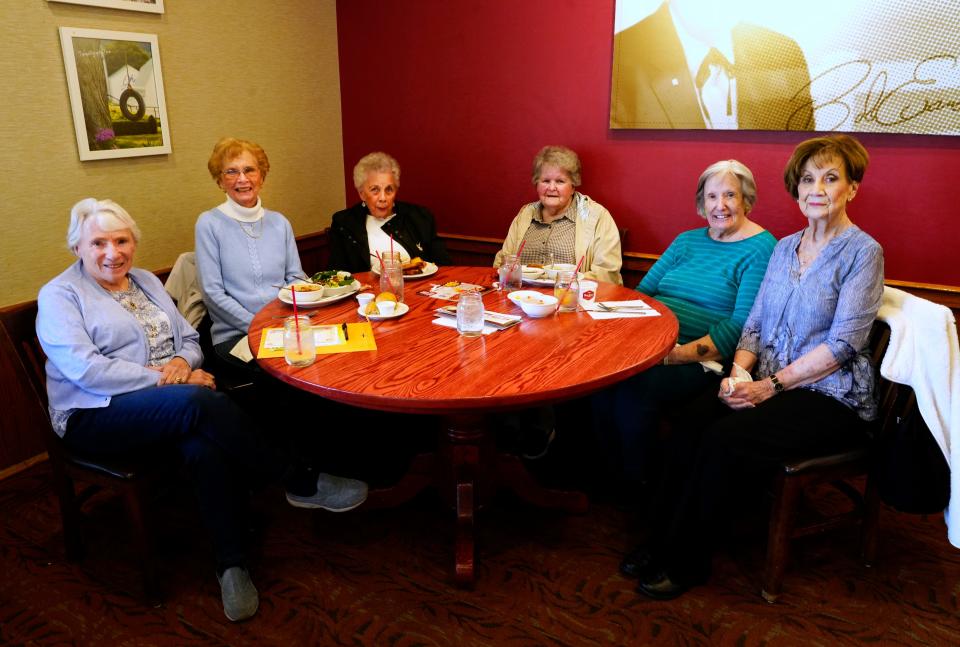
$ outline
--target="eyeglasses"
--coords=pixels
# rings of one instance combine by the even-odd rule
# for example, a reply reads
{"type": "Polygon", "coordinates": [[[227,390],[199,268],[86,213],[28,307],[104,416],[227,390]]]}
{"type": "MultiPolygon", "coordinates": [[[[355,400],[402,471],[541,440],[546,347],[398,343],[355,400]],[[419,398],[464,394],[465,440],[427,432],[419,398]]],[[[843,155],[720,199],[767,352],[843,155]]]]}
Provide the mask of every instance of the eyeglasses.
{"type": "Polygon", "coordinates": [[[249,178],[256,177],[259,173],[259,169],[255,167],[248,167],[250,166],[240,169],[234,168],[230,168],[222,171],[222,174],[227,180],[234,181],[238,180],[240,175],[242,174],[249,178]]]}

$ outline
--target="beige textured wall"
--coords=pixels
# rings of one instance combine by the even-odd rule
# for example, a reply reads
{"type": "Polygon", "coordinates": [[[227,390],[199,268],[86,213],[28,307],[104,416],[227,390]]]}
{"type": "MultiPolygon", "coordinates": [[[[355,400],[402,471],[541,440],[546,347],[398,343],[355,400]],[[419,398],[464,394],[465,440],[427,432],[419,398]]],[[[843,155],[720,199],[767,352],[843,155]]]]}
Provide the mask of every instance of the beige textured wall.
{"type": "Polygon", "coordinates": [[[0,189],[3,225],[0,235],[0,306],[34,298],[40,286],[75,259],[64,247],[70,207],[82,197],[112,198],[128,209],[142,229],[143,237],[134,262],[147,270],[171,266],[179,252],[193,249],[193,227],[199,213],[221,202],[224,196],[206,172],[206,159],[219,136],[232,135],[258,141],[269,154],[272,169],[261,194],[265,205],[287,215],[297,235],[326,228],[331,214],[345,205],[335,0],[233,0],[229,3],[203,0],[166,0],[166,13],[159,15],[33,0],[1,0],[0,5],[0,189]],[[172,148],[170,155],[79,162],[58,33],[59,25],[158,34],[172,148]]]}

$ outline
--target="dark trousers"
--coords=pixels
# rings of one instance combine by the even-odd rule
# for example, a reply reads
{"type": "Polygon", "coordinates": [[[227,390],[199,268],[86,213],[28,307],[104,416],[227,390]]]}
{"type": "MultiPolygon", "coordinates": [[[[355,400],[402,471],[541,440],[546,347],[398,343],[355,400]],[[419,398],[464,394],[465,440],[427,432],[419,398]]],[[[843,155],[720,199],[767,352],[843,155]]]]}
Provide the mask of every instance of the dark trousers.
{"type": "Polygon", "coordinates": [[[218,378],[223,374],[234,382],[252,382],[253,387],[242,390],[237,396],[236,402],[258,421],[261,429],[271,429],[274,441],[284,447],[295,468],[295,482],[288,482],[288,490],[308,495],[314,491],[318,472],[327,472],[360,479],[380,486],[392,483],[402,476],[415,450],[431,444],[434,436],[434,422],[432,417],[374,411],[341,404],[296,388],[274,378],[259,368],[257,361],[246,363],[228,353],[242,336],[238,335],[213,347],[216,357],[215,372],[218,378]],[[277,425],[277,411],[281,412],[296,411],[304,417],[295,424],[277,425]]]}
{"type": "Polygon", "coordinates": [[[137,456],[172,448],[181,455],[194,486],[202,516],[212,537],[218,569],[243,564],[246,553],[245,541],[247,504],[250,490],[284,476],[287,465],[280,455],[264,444],[244,413],[224,394],[196,385],[166,385],[114,396],[108,407],[78,410],[71,415],[63,442],[74,451],[97,456],[137,456]]]}
{"type": "Polygon", "coordinates": [[[609,471],[627,483],[639,484],[657,478],[657,467],[661,463],[660,420],[667,410],[684,407],[705,391],[715,396],[719,389],[720,376],[704,371],[699,363],[685,365],[655,366],[593,396],[591,404],[593,409],[594,433],[609,471]]]}
{"type": "Polygon", "coordinates": [[[805,389],[796,389],[776,395],[751,410],[732,411],[713,394],[706,394],[694,402],[673,428],[668,444],[664,467],[651,515],[651,547],[673,579],[690,584],[702,582],[709,576],[711,558],[716,545],[728,534],[731,522],[743,502],[755,500],[767,489],[782,461],[829,452],[840,452],[860,442],[871,427],[853,411],[833,398],[805,389]]]}

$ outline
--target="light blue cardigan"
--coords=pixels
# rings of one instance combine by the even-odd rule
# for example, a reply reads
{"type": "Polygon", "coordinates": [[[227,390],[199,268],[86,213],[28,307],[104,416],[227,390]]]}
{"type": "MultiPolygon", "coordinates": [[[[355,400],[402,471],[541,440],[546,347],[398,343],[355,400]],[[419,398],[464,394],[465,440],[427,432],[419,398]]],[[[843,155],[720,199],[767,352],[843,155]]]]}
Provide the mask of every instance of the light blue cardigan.
{"type": "MultiPolygon", "coordinates": [[[[139,322],[83,269],[79,260],[41,288],[38,299],[37,335],[46,354],[47,389],[50,407],[60,411],[109,406],[112,396],[155,386],[160,378],[158,371],[147,368],[149,349],[147,338],[139,322]]],[[[204,359],[198,342],[198,334],[180,314],[158,278],[148,271],[133,268],[129,275],[146,294],[170,319],[175,353],[196,369],[204,359]]]]}
{"type": "Polygon", "coordinates": [[[218,209],[214,208],[200,215],[195,228],[195,248],[198,277],[204,301],[212,319],[211,336],[214,344],[222,343],[234,337],[246,334],[256,312],[278,296],[278,286],[304,276],[292,228],[286,218],[278,212],[264,210],[261,224],[245,226],[261,233],[258,238],[249,237],[241,228],[240,223],[218,209]]]}

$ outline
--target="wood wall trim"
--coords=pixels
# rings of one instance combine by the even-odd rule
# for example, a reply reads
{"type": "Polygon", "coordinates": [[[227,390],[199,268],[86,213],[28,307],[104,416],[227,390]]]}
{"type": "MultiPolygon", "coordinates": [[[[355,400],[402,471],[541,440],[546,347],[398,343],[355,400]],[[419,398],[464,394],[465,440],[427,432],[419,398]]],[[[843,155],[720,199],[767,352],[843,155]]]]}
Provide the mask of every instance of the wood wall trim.
{"type": "Polygon", "coordinates": [[[48,459],[48,454],[44,452],[28,459],[0,470],[0,481],[15,475],[31,467],[36,464],[48,459]]]}
{"type": "MultiPolygon", "coordinates": [[[[920,297],[946,306],[956,311],[960,310],[960,286],[933,284],[889,279],[885,279],[885,285],[898,288],[920,297]]],[[[439,233],[452,257],[459,253],[465,253],[473,256],[486,255],[491,265],[493,259],[502,246],[502,239],[453,234],[439,233]]],[[[638,272],[642,276],[659,258],[659,254],[635,252],[623,252],[623,273],[626,285],[636,284],[627,279],[638,272]]]]}

